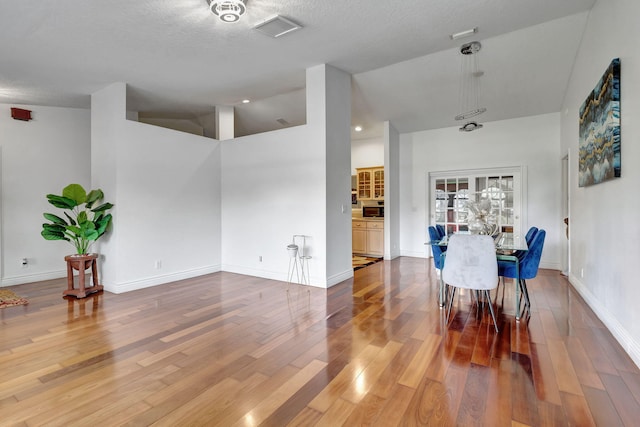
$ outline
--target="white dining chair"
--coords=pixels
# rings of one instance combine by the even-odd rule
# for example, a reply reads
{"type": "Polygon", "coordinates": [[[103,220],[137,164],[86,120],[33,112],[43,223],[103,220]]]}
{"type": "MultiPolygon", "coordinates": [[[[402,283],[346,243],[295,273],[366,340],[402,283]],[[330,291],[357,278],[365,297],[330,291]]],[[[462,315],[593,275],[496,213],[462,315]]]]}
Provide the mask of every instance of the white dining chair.
{"type": "Polygon", "coordinates": [[[442,271],[442,278],[445,284],[452,287],[451,295],[448,299],[447,323],[449,319],[456,288],[463,288],[483,292],[488,302],[495,329],[498,333],[498,327],[490,296],[490,291],[498,286],[498,270],[494,240],[489,235],[459,234],[453,234],[449,239],[445,262],[442,271]]]}

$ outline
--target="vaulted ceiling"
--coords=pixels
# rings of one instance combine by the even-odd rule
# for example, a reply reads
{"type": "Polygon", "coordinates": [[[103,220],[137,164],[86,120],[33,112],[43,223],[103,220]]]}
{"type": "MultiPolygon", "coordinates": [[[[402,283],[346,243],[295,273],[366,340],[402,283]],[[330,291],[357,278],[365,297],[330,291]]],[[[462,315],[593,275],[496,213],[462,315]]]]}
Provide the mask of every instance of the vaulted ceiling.
{"type": "Polygon", "coordinates": [[[479,55],[482,87],[481,103],[489,110],[481,117],[484,122],[559,111],[578,46],[594,0],[418,0],[392,1],[352,0],[246,0],[247,14],[236,24],[223,23],[209,11],[206,0],[120,0],[98,1],[77,0],[49,1],[3,1],[0,10],[0,102],[89,108],[90,94],[116,81],[129,84],[128,108],[152,117],[194,118],[212,112],[215,105],[236,105],[237,134],[251,134],[281,127],[304,122],[305,68],[327,63],[353,75],[352,123],[366,127],[359,137],[368,137],[379,131],[381,121],[389,120],[401,133],[456,125],[460,63],[459,45],[477,39],[484,45],[479,55]],[[303,29],[274,39],[254,30],[253,26],[277,14],[301,24],[303,29]],[[475,27],[479,29],[472,39],[453,41],[448,35],[475,27]],[[250,104],[240,104],[244,98],[253,100],[250,104]]]}

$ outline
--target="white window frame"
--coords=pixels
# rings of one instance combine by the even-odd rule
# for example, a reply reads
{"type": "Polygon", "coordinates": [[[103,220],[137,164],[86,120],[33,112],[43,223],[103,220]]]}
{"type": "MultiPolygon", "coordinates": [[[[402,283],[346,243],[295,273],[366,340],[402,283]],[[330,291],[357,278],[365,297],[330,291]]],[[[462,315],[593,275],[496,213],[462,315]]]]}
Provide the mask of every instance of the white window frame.
{"type": "Polygon", "coordinates": [[[470,186],[475,185],[475,179],[479,177],[500,176],[505,176],[512,175],[514,178],[514,195],[513,232],[518,235],[523,235],[526,231],[526,227],[528,223],[527,212],[528,201],[527,188],[527,171],[526,166],[516,166],[512,167],[506,167],[442,171],[428,172],[427,195],[427,205],[429,210],[427,226],[436,224],[436,180],[440,179],[467,178],[470,186]]]}

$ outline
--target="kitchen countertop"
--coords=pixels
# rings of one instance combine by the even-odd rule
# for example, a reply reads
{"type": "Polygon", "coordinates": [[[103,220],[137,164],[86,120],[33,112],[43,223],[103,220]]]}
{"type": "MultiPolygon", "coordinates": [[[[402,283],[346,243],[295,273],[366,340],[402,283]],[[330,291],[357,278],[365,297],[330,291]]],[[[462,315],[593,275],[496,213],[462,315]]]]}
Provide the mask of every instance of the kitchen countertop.
{"type": "Polygon", "coordinates": [[[384,217],[352,217],[352,221],[384,221],[384,217]]]}

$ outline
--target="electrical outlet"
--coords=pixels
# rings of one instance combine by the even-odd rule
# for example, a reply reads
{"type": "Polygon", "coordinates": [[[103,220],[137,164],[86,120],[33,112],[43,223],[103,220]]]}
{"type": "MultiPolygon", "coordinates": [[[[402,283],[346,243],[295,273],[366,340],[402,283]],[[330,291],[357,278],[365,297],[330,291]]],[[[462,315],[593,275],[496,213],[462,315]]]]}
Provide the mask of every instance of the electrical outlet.
{"type": "Polygon", "coordinates": [[[156,260],[155,263],[155,268],[157,269],[161,269],[162,267],[162,261],[160,260],[156,260]]]}
{"type": "Polygon", "coordinates": [[[581,278],[584,278],[584,270],[585,269],[581,268],[580,273],[581,278]]]}
{"type": "Polygon", "coordinates": [[[261,256],[259,256],[259,262],[262,262],[263,261],[263,257],[261,256]]]}
{"type": "Polygon", "coordinates": [[[21,260],[21,264],[23,267],[27,267],[28,265],[28,259],[26,258],[22,258],[21,260]]]}

